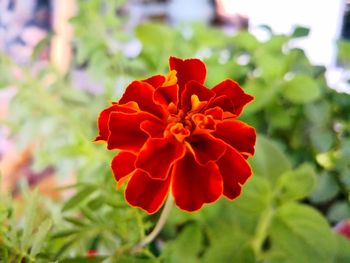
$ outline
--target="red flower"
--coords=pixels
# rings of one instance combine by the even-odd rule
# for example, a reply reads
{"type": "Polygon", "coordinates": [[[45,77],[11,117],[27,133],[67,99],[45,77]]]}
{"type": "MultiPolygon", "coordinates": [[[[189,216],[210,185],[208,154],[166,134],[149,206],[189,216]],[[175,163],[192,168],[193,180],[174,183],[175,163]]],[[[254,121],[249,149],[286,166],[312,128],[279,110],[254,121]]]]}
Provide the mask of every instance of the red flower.
{"type": "Polygon", "coordinates": [[[205,87],[206,68],[204,63],[197,59],[182,60],[174,57],[170,57],[170,72],[167,76],[155,75],[145,80],[132,82],[128,87],[120,100],[101,112],[98,120],[99,134],[95,140],[106,141],[108,150],[118,149],[119,153],[114,158],[111,164],[114,176],[119,186],[126,181],[125,198],[129,204],[143,209],[150,213],[158,212],[170,190],[176,204],[181,209],[188,211],[194,211],[199,209],[206,203],[211,203],[215,201],[222,195],[232,200],[240,195],[241,187],[251,175],[251,169],[245,159],[254,154],[254,148],[256,137],[255,129],[241,121],[234,119],[239,116],[243,107],[254,98],[245,93],[237,83],[231,80],[225,80],[211,89],[205,87]]]}

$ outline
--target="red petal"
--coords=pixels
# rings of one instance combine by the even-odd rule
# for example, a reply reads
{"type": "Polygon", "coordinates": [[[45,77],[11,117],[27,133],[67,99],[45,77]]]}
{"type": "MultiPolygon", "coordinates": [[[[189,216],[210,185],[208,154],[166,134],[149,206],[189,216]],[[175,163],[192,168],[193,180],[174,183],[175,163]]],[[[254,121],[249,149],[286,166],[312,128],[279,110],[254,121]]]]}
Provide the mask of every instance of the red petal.
{"type": "Polygon", "coordinates": [[[154,96],[154,101],[160,104],[161,105],[165,105],[167,109],[167,107],[170,103],[174,103],[176,106],[178,103],[178,87],[177,85],[174,85],[170,86],[160,87],[155,91],[154,96]]]}
{"type": "MultiPolygon", "coordinates": [[[[208,109],[220,107],[225,113],[229,112],[233,114],[229,117],[237,117],[237,114],[235,114],[235,109],[233,104],[231,100],[225,95],[221,95],[223,96],[216,97],[209,102],[207,106],[208,109]]],[[[222,116],[225,117],[226,113],[222,116]]]]}
{"type": "Polygon", "coordinates": [[[191,109],[191,96],[196,94],[200,102],[201,101],[208,101],[215,96],[215,93],[196,81],[191,81],[186,84],[184,89],[181,95],[181,108],[185,111],[187,111],[191,109]]]}
{"type": "Polygon", "coordinates": [[[133,81],[126,89],[122,97],[119,102],[120,103],[126,103],[130,101],[132,101],[137,102],[137,103],[142,111],[145,111],[153,114],[161,118],[164,114],[164,112],[161,106],[157,105],[153,100],[153,96],[154,94],[155,88],[153,87],[149,84],[145,82],[137,81],[133,81]]]}
{"type": "Polygon", "coordinates": [[[194,158],[192,153],[187,152],[185,156],[174,164],[173,173],[172,191],[176,205],[181,209],[192,212],[201,208],[204,203],[210,203],[216,201],[221,196],[223,189],[223,182],[218,167],[213,161],[204,166],[200,165],[194,158]]]}
{"type": "Polygon", "coordinates": [[[163,204],[166,196],[169,190],[170,176],[165,180],[158,180],[152,179],[145,173],[139,170],[137,170],[131,177],[129,181],[125,190],[125,198],[130,205],[138,207],[144,210],[150,214],[157,212],[163,204]]]}
{"type": "Polygon", "coordinates": [[[183,144],[173,139],[163,138],[150,138],[145,144],[141,150],[138,156],[137,160],[135,164],[137,168],[147,173],[151,178],[155,179],[159,179],[163,180],[167,178],[171,167],[174,162],[183,156],[185,152],[185,148],[183,144]]]}
{"type": "Polygon", "coordinates": [[[134,164],[136,160],[136,155],[132,153],[124,151],[122,151],[117,154],[112,160],[111,165],[114,176],[117,182],[118,181],[128,175],[133,171],[135,170],[135,166],[134,164]]]}
{"type": "Polygon", "coordinates": [[[241,121],[235,120],[228,121],[224,121],[216,124],[216,130],[212,134],[213,136],[223,140],[225,142],[230,145],[237,150],[242,154],[246,156],[250,156],[254,155],[254,148],[256,140],[256,133],[254,128],[241,121]]]}
{"type": "Polygon", "coordinates": [[[232,200],[240,195],[241,191],[241,185],[245,183],[247,179],[251,176],[252,172],[250,167],[245,158],[237,151],[233,147],[228,146],[226,151],[224,155],[216,162],[219,167],[221,175],[223,180],[223,184],[224,188],[223,193],[226,197],[232,200]]]}
{"type": "Polygon", "coordinates": [[[239,84],[231,80],[225,80],[217,85],[213,88],[212,89],[216,94],[217,98],[218,97],[222,95],[225,95],[230,98],[234,106],[234,112],[231,112],[238,116],[242,112],[243,108],[248,102],[252,101],[254,97],[245,93],[241,87],[240,88],[239,84]]]}
{"type": "Polygon", "coordinates": [[[140,126],[141,130],[142,130],[147,133],[150,137],[155,138],[162,138],[164,134],[165,126],[165,124],[161,122],[157,122],[148,120],[144,121],[143,121],[140,126]]]}
{"type": "Polygon", "coordinates": [[[109,125],[110,135],[108,138],[108,143],[107,148],[111,150],[112,149],[118,149],[131,151],[138,152],[139,150],[148,138],[148,134],[141,130],[140,127],[141,122],[146,120],[150,120],[157,121],[156,117],[146,112],[127,113],[117,112],[111,112],[109,120],[109,125]]]}
{"type": "Polygon", "coordinates": [[[216,120],[222,120],[223,118],[223,109],[222,109],[219,107],[215,107],[213,108],[208,109],[205,111],[205,115],[210,115],[216,120]]]}
{"type": "Polygon", "coordinates": [[[206,69],[205,65],[201,60],[197,59],[188,59],[184,60],[174,57],[170,57],[169,60],[170,69],[172,70],[176,70],[177,74],[178,83],[180,90],[179,89],[179,94],[181,94],[184,87],[186,83],[192,80],[196,81],[202,84],[204,83],[206,76],[206,69]]]}
{"type": "Polygon", "coordinates": [[[151,77],[141,81],[144,82],[145,82],[149,84],[155,88],[157,88],[161,86],[165,81],[165,76],[161,75],[155,75],[151,77]]]}
{"type": "Polygon", "coordinates": [[[108,108],[103,110],[100,114],[98,118],[98,122],[99,134],[96,138],[95,141],[97,141],[102,140],[107,141],[109,134],[108,123],[110,115],[113,112],[122,112],[129,113],[136,112],[138,109],[137,103],[132,102],[122,105],[114,104],[108,108]]]}
{"type": "Polygon", "coordinates": [[[225,143],[221,140],[217,139],[212,136],[208,134],[197,134],[189,137],[188,142],[190,143],[191,147],[193,150],[196,161],[200,163],[202,165],[206,165],[210,161],[215,161],[219,159],[224,153],[226,149],[226,143],[225,143]]]}

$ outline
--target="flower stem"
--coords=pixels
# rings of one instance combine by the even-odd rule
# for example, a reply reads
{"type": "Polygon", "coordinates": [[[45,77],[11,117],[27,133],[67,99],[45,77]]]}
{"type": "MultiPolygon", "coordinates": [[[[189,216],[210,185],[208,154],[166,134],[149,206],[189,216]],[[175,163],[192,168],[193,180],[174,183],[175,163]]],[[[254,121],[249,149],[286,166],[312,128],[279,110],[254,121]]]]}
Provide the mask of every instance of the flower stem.
{"type": "Polygon", "coordinates": [[[159,219],[155,227],[154,228],[151,233],[150,233],[142,240],[132,249],[132,252],[135,253],[139,252],[142,248],[152,242],[158,235],[164,226],[166,222],[171,210],[173,206],[173,200],[171,196],[171,194],[169,194],[159,219]]]}

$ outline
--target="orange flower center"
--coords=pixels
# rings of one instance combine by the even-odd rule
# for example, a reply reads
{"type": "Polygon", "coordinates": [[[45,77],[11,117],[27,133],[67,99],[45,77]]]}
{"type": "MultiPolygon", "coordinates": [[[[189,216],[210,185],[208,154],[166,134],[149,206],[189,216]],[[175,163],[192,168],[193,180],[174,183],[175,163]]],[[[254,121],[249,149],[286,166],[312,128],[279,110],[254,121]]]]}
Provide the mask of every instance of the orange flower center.
{"type": "Polygon", "coordinates": [[[191,95],[191,110],[186,113],[182,110],[178,110],[175,105],[169,104],[169,115],[167,121],[168,125],[164,133],[164,137],[173,136],[180,142],[184,142],[185,139],[192,134],[205,133],[215,130],[215,122],[214,118],[210,115],[206,115],[202,113],[203,110],[207,102],[205,101],[200,101],[197,95],[191,95]]]}

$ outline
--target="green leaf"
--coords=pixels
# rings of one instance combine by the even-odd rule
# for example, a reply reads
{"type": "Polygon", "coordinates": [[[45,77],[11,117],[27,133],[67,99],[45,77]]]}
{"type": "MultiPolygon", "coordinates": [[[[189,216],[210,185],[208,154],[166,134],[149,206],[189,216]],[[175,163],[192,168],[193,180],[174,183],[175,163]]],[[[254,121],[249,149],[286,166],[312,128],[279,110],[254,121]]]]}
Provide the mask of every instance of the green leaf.
{"type": "Polygon", "coordinates": [[[197,262],[198,253],[199,253],[202,247],[203,237],[200,227],[196,224],[193,223],[186,226],[185,228],[178,236],[174,241],[169,242],[164,250],[163,254],[166,258],[165,262],[174,262],[172,263],[180,262],[184,262],[188,263],[193,262],[197,262]]]}
{"type": "Polygon", "coordinates": [[[332,263],[334,258],[336,247],[334,236],[325,218],[316,210],[309,206],[293,203],[288,203],[278,208],[278,209],[272,222],[270,231],[271,243],[271,248],[270,253],[272,259],[268,262],[275,263],[320,263],[332,263]]]}
{"type": "Polygon", "coordinates": [[[24,220],[23,231],[21,239],[21,247],[22,251],[26,251],[28,249],[32,242],[32,236],[34,229],[34,223],[37,213],[38,195],[37,191],[34,192],[29,194],[29,200],[27,205],[26,203],[26,206],[24,216],[24,220]]]}
{"type": "Polygon", "coordinates": [[[339,186],[335,178],[335,177],[328,173],[322,173],[321,175],[317,177],[318,179],[317,185],[315,190],[310,197],[311,201],[315,203],[323,203],[328,201],[335,197],[338,194],[339,190],[339,186]]]}
{"type": "Polygon", "coordinates": [[[92,186],[84,186],[84,188],[76,193],[76,194],[65,203],[62,209],[63,212],[69,210],[78,206],[79,205],[89,197],[95,188],[92,186]]]}
{"type": "Polygon", "coordinates": [[[280,176],[285,172],[291,169],[291,163],[287,157],[277,145],[276,143],[269,139],[261,135],[259,135],[257,139],[256,150],[256,154],[251,160],[251,166],[252,164],[254,174],[258,174],[258,175],[266,177],[273,184],[279,176],[280,176]]]}
{"type": "Polygon", "coordinates": [[[52,223],[51,219],[47,219],[39,226],[38,231],[35,235],[33,240],[33,244],[30,252],[30,256],[34,257],[39,253],[40,253],[42,248],[44,244],[45,239],[47,236],[52,225],[52,223]]]}
{"type": "Polygon", "coordinates": [[[317,82],[308,76],[304,75],[296,75],[295,77],[290,80],[285,82],[283,86],[284,92],[285,97],[291,101],[292,102],[298,104],[303,104],[311,102],[319,98],[321,94],[320,89],[320,88],[317,82]]]}
{"type": "Polygon", "coordinates": [[[335,234],[337,245],[336,257],[334,261],[336,263],[346,263],[350,262],[350,241],[341,235],[335,234]]]}
{"type": "Polygon", "coordinates": [[[346,40],[340,40],[337,42],[338,52],[338,58],[341,64],[349,68],[350,66],[350,41],[346,40]]]}
{"type": "Polygon", "coordinates": [[[316,179],[315,172],[312,166],[308,164],[303,164],[295,170],[286,172],[279,178],[278,182],[278,186],[281,190],[277,198],[283,202],[299,200],[303,199],[309,195],[313,190],[316,184],[316,179]]]}
{"type": "Polygon", "coordinates": [[[350,218],[350,205],[348,202],[344,201],[338,201],[332,205],[327,214],[328,219],[333,222],[338,222],[342,220],[350,218]]]}
{"type": "Polygon", "coordinates": [[[94,263],[100,263],[108,257],[106,256],[95,256],[93,257],[81,257],[69,258],[58,261],[60,263],[94,263]]]}
{"type": "Polygon", "coordinates": [[[293,32],[291,36],[291,37],[296,38],[300,38],[308,36],[310,32],[310,29],[306,27],[300,26],[296,26],[298,27],[295,27],[293,32]]]}
{"type": "Polygon", "coordinates": [[[234,232],[236,234],[223,236],[221,239],[214,243],[206,250],[204,255],[200,262],[206,263],[221,262],[249,263],[254,263],[258,261],[256,261],[254,252],[250,245],[248,244],[246,239],[242,240],[239,232],[234,232]]]}

